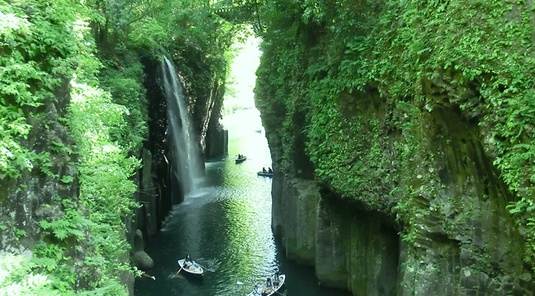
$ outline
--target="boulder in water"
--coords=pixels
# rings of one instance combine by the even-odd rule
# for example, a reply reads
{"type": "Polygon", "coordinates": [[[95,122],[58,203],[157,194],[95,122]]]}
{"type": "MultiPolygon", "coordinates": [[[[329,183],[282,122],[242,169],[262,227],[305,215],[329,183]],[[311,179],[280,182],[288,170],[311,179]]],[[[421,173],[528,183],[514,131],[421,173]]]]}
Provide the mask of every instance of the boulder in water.
{"type": "Polygon", "coordinates": [[[134,255],[133,262],[134,266],[135,266],[140,270],[145,271],[149,270],[154,267],[154,262],[153,260],[146,252],[142,251],[136,251],[134,255]]]}

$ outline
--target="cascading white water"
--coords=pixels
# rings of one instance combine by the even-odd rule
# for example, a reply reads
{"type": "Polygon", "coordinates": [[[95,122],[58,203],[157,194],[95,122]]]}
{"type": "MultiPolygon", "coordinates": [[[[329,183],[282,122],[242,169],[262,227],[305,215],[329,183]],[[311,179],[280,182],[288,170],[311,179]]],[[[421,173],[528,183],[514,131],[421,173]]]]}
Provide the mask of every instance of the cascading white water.
{"type": "Polygon", "coordinates": [[[199,149],[194,135],[193,128],[185,100],[186,98],[183,84],[176,72],[175,68],[170,60],[164,57],[162,63],[162,86],[167,102],[168,130],[167,132],[170,145],[170,152],[174,155],[174,159],[171,164],[174,176],[181,185],[183,196],[186,196],[197,189],[204,175],[201,163],[199,149]]]}

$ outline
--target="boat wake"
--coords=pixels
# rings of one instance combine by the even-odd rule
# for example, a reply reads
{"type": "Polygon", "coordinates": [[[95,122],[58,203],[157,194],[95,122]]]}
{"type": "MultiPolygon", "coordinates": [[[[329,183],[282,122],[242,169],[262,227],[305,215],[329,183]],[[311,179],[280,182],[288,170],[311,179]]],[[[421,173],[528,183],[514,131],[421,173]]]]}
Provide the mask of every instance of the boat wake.
{"type": "Polygon", "coordinates": [[[213,272],[217,271],[221,263],[219,260],[215,259],[209,259],[199,258],[195,261],[199,264],[207,271],[213,272]]]}

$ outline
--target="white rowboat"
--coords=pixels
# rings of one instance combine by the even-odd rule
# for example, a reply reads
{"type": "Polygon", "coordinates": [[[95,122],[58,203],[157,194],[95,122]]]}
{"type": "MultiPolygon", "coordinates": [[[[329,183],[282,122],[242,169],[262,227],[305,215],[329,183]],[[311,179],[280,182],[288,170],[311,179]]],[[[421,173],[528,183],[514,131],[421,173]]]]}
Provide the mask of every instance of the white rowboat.
{"type": "Polygon", "coordinates": [[[185,267],[184,265],[185,259],[180,259],[179,261],[178,259],[178,264],[182,270],[191,274],[196,275],[202,275],[204,271],[202,267],[194,261],[191,261],[189,265],[188,263],[185,267]]]}

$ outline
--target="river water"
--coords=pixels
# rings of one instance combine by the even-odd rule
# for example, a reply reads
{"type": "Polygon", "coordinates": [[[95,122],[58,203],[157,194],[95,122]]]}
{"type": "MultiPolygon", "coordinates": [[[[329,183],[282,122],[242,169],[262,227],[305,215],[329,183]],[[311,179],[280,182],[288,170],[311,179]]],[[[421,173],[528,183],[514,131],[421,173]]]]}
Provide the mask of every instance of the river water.
{"type": "Polygon", "coordinates": [[[159,234],[151,239],[147,252],[155,260],[155,268],[147,273],[155,276],[155,280],[143,277],[136,280],[135,289],[135,296],[166,295],[210,296],[226,296],[247,295],[253,288],[256,283],[260,283],[277,268],[287,276],[287,281],[281,292],[289,296],[314,296],[318,295],[341,296],[350,296],[347,292],[319,287],[312,268],[299,265],[285,259],[284,252],[279,243],[275,241],[271,229],[271,179],[257,176],[255,172],[272,165],[268,145],[260,123],[257,110],[240,111],[228,120],[226,126],[229,131],[229,157],[211,161],[206,163],[206,177],[201,188],[187,197],[183,203],[176,205],[166,221],[166,225],[159,234]],[[177,261],[188,254],[207,270],[201,278],[192,277],[182,272],[176,275],[179,268],[177,261]],[[240,164],[235,164],[234,157],[239,153],[246,155],[248,159],[240,164]]]}

